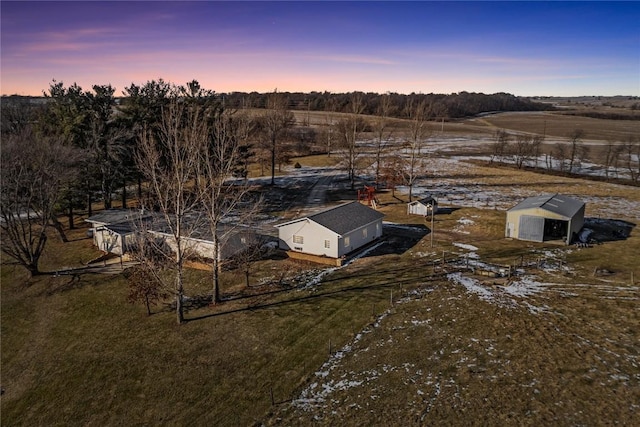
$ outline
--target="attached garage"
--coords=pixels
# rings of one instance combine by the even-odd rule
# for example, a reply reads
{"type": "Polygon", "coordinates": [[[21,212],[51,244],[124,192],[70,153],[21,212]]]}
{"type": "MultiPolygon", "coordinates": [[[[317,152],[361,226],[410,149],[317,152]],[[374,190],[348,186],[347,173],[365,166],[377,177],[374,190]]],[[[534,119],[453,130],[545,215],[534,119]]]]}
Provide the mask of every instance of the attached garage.
{"type": "Polygon", "coordinates": [[[545,241],[560,240],[569,245],[581,229],[584,223],[585,203],[563,195],[556,194],[528,198],[512,208],[507,212],[507,216],[505,232],[506,237],[522,240],[541,242],[545,241]]]}

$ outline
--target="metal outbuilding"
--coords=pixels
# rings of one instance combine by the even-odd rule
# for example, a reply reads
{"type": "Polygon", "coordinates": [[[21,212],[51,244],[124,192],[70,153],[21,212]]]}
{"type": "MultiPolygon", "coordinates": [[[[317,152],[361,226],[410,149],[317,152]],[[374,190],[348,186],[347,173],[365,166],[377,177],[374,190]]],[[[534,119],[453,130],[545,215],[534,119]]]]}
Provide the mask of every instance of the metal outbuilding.
{"type": "Polygon", "coordinates": [[[585,203],[581,201],[559,194],[531,197],[526,199],[507,211],[505,237],[515,238],[521,240],[540,242],[554,240],[562,240],[565,244],[569,245],[581,229],[584,223],[585,203]]]}

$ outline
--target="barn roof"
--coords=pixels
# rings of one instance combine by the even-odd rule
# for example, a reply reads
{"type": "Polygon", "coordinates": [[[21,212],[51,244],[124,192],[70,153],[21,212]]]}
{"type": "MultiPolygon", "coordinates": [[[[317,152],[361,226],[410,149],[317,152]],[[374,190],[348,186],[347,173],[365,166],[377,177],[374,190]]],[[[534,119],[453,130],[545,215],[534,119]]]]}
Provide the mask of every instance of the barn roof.
{"type": "Polygon", "coordinates": [[[538,208],[546,210],[569,218],[573,216],[584,207],[585,203],[581,201],[559,194],[554,194],[552,195],[546,195],[531,197],[527,198],[510,209],[509,212],[514,211],[538,208]]]}
{"type": "Polygon", "coordinates": [[[343,235],[385,217],[383,214],[356,201],[354,201],[327,209],[317,213],[285,223],[277,225],[279,227],[307,219],[313,221],[338,234],[343,235]]]}

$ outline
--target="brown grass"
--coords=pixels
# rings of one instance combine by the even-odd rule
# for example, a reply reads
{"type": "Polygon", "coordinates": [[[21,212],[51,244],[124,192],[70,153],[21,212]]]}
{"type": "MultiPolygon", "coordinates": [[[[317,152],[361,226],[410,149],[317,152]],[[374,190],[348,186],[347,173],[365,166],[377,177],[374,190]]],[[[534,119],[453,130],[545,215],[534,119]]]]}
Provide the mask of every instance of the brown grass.
{"type": "MultiPolygon", "coordinates": [[[[145,308],[126,304],[127,283],[122,275],[51,276],[28,280],[20,267],[1,265],[2,398],[2,421],[8,425],[122,424],[127,425],[185,424],[246,425],[265,423],[271,425],[518,425],[633,424],[640,398],[640,324],[637,259],[640,246],[637,228],[629,238],[583,250],[503,239],[504,211],[458,206],[450,215],[436,216],[435,248],[431,248],[429,234],[407,252],[365,257],[325,277],[321,285],[305,289],[291,288],[294,276],[323,267],[276,258],[256,263],[250,290],[244,289],[242,273],[228,270],[223,277],[223,295],[230,299],[218,307],[194,307],[187,312],[188,324],[177,326],[170,307],[156,307],[151,317],[145,316],[145,308]],[[431,262],[446,253],[464,254],[453,242],[475,245],[483,261],[512,264],[520,255],[552,251],[571,268],[568,272],[536,272],[540,281],[554,285],[511,306],[484,300],[432,274],[431,262]],[[305,411],[286,402],[314,383],[334,385],[341,381],[359,383],[331,393],[324,404],[305,411]],[[352,347],[325,377],[315,375],[330,354],[351,342],[352,347]],[[595,266],[609,269],[613,274],[607,277],[591,275],[595,266]],[[461,232],[457,228],[462,217],[475,221],[461,232]],[[630,284],[632,270],[636,275],[636,286],[630,284]],[[543,309],[533,312],[527,304],[543,309]]],[[[639,202],[640,196],[634,188],[469,165],[458,179],[515,193],[534,181],[541,192],[559,192],[639,202]]],[[[70,233],[70,244],[49,239],[45,261],[47,269],[80,264],[96,256],[82,229],[70,233]]],[[[387,221],[430,226],[421,218],[406,217],[406,195],[378,194],[387,221]]],[[[196,297],[210,292],[209,274],[193,271],[187,277],[187,296],[196,297]]],[[[604,207],[588,205],[587,216],[606,212],[604,207]]],[[[619,211],[616,218],[633,220],[635,213],[619,211]]],[[[488,279],[485,286],[497,289],[488,279]]]]}
{"type": "Polygon", "coordinates": [[[625,141],[630,136],[637,136],[640,132],[640,121],[626,120],[608,120],[577,116],[567,116],[560,113],[550,112],[540,112],[538,113],[504,113],[486,117],[481,120],[493,127],[532,133],[556,137],[568,138],[573,130],[582,129],[585,133],[585,139],[592,140],[619,142],[625,141]]]}

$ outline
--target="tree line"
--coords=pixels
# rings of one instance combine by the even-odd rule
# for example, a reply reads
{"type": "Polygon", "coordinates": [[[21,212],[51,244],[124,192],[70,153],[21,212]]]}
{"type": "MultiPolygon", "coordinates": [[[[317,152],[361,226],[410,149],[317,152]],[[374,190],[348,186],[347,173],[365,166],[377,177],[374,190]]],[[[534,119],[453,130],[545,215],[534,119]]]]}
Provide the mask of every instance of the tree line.
{"type": "MultiPolygon", "coordinates": [[[[554,110],[553,106],[547,103],[536,102],[506,93],[484,94],[485,93],[462,92],[450,94],[403,94],[393,93],[381,94],[370,92],[333,93],[325,91],[305,93],[297,92],[283,92],[288,101],[288,108],[296,110],[323,111],[346,113],[351,111],[351,100],[357,96],[362,102],[362,114],[369,115],[376,114],[383,102],[387,102],[392,108],[390,117],[399,118],[409,118],[406,112],[408,104],[425,103],[431,111],[431,115],[440,119],[453,119],[474,116],[481,113],[503,111],[533,111],[554,110]]],[[[267,108],[269,94],[255,92],[233,92],[219,95],[224,99],[225,105],[240,109],[245,108],[267,108]]]]}
{"type": "Polygon", "coordinates": [[[602,160],[597,162],[603,166],[603,179],[619,179],[619,171],[623,170],[628,173],[628,180],[635,184],[640,183],[640,137],[632,135],[622,141],[608,141],[601,153],[593,154],[590,146],[585,143],[586,133],[583,129],[578,128],[568,133],[568,144],[556,144],[548,149],[543,148],[544,136],[527,134],[512,134],[503,129],[498,129],[494,135],[495,140],[491,147],[489,163],[512,164],[518,168],[531,167],[570,175],[578,172],[582,164],[590,160],[590,154],[599,155],[602,160]]]}

